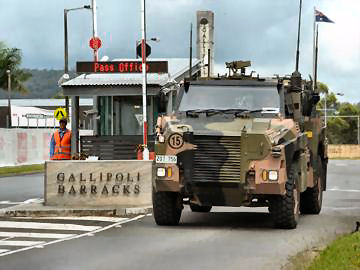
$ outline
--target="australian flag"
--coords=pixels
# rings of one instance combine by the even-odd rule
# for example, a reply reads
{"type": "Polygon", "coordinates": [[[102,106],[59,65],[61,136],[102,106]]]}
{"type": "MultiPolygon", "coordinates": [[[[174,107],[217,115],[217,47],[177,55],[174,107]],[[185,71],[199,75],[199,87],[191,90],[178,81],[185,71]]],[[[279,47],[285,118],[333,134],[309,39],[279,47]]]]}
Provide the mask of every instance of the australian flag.
{"type": "Polygon", "coordinates": [[[317,10],[315,10],[315,18],[316,22],[322,22],[333,23],[335,22],[331,20],[325,15],[321,12],[317,10]]]}

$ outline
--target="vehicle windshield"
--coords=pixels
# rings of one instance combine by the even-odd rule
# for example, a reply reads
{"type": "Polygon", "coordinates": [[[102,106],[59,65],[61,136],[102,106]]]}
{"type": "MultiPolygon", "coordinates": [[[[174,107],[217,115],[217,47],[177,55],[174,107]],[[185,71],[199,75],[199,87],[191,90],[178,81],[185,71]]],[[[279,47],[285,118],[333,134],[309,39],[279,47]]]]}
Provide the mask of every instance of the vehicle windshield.
{"type": "Polygon", "coordinates": [[[194,85],[189,87],[189,90],[184,92],[178,108],[179,111],[204,110],[227,110],[232,109],[247,110],[251,111],[256,110],[264,110],[279,111],[280,107],[280,98],[276,87],[266,86],[256,86],[251,87],[247,86],[204,86],[194,85]]]}

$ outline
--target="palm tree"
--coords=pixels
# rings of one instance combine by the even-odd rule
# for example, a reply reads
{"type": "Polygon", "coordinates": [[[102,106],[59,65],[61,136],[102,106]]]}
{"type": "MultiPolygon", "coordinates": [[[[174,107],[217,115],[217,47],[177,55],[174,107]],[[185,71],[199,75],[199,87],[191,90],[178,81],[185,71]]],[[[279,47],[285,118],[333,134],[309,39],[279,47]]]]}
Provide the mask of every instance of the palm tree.
{"type": "Polygon", "coordinates": [[[8,48],[4,43],[0,41],[0,88],[7,89],[8,85],[8,79],[6,71],[9,70],[11,71],[11,87],[13,91],[17,91],[24,94],[28,92],[27,88],[22,84],[31,77],[31,74],[25,71],[20,68],[21,61],[22,59],[21,50],[17,48],[8,48]]]}
{"type": "Polygon", "coordinates": [[[317,82],[317,88],[319,92],[320,93],[324,93],[328,94],[329,93],[329,89],[327,85],[327,84],[321,82],[317,82]]]}

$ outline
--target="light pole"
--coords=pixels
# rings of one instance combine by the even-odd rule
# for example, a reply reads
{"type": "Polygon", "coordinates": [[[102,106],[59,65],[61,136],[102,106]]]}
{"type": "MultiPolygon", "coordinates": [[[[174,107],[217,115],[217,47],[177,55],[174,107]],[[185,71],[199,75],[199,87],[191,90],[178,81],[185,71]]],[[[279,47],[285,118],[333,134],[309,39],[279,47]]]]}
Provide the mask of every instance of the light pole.
{"type": "Polygon", "coordinates": [[[8,123],[8,128],[11,128],[12,127],[11,114],[11,72],[10,70],[6,70],[6,71],[8,78],[8,118],[9,116],[8,123]]]}
{"type": "MultiPolygon", "coordinates": [[[[76,10],[86,9],[90,9],[91,11],[91,6],[89,5],[85,5],[82,7],[76,8],[64,9],[64,74],[68,74],[69,70],[68,65],[68,33],[67,20],[67,16],[68,12],[76,10]]],[[[67,95],[65,98],[65,105],[67,114],[69,115],[69,98],[67,95]]]]}
{"type": "MultiPolygon", "coordinates": [[[[324,109],[325,125],[325,129],[327,126],[327,92],[325,92],[325,98],[324,109]]],[[[335,95],[340,96],[344,96],[344,93],[338,92],[339,93],[335,93],[335,95]]]]}
{"type": "Polygon", "coordinates": [[[143,79],[142,84],[142,95],[143,103],[142,101],[143,111],[143,143],[144,147],[143,154],[143,160],[149,160],[149,152],[147,144],[147,82],[146,61],[146,14],[145,9],[146,5],[145,0],[141,0],[141,26],[142,38],[141,42],[142,48],[142,75],[143,79]]]}
{"type": "MultiPolygon", "coordinates": [[[[156,37],[152,37],[154,38],[147,39],[146,42],[152,41],[158,43],[160,42],[160,38],[156,37]]],[[[136,52],[136,59],[138,59],[137,48],[138,46],[141,42],[141,40],[138,40],[137,39],[135,48],[136,52]]]]}

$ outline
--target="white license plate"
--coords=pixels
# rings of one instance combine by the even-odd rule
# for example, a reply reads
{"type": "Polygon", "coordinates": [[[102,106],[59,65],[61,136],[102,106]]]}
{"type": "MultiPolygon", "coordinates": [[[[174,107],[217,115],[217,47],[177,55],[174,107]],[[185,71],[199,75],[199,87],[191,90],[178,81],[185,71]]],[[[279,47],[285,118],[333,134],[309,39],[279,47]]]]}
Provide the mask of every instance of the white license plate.
{"type": "Polygon", "coordinates": [[[156,155],[156,163],[171,163],[176,164],[177,162],[177,156],[169,155],[156,155]]]}

